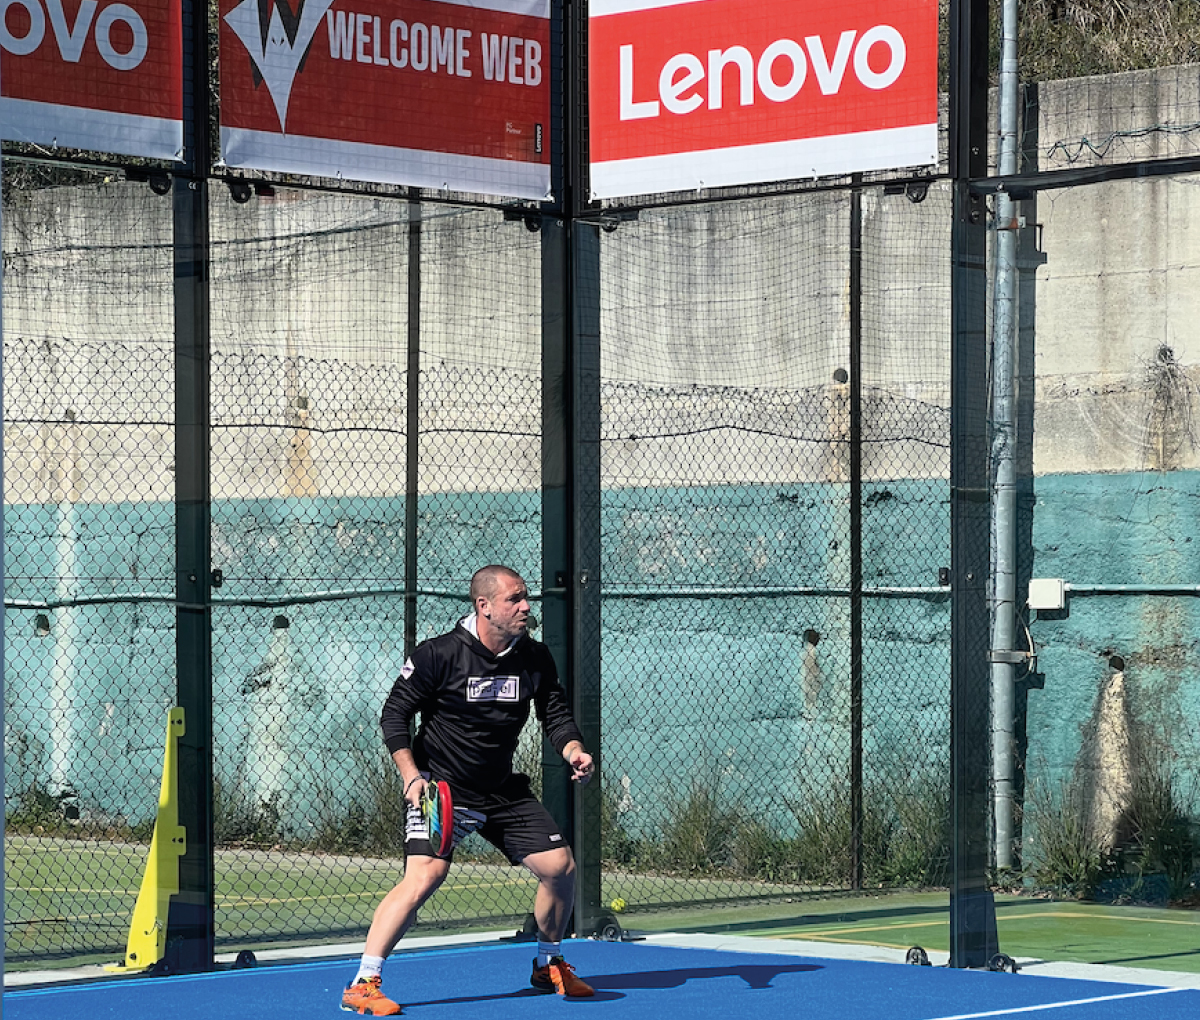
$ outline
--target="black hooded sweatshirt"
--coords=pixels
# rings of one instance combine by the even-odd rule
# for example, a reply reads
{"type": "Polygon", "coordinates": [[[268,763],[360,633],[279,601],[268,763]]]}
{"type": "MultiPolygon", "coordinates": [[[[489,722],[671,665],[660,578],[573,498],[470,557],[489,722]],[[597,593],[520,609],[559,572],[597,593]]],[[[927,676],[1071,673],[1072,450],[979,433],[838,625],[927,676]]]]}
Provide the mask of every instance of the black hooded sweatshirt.
{"type": "Polygon", "coordinates": [[[422,642],[408,658],[383,707],[381,719],[384,740],[390,753],[410,747],[419,768],[449,783],[456,804],[482,808],[495,799],[506,800],[528,784],[513,785],[513,759],[531,704],[548,738],[559,753],[573,740],[583,741],[548,647],[525,634],[499,656],[492,653],[460,621],[451,632],[422,642]],[[410,740],[410,723],[419,712],[420,722],[415,738],[410,740]]]}

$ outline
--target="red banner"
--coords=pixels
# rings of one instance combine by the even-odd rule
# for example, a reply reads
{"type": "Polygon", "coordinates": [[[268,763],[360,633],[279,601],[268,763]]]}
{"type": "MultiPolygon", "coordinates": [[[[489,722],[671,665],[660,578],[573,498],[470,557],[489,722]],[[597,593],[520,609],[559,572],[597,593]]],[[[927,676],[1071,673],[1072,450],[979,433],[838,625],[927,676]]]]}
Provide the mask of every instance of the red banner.
{"type": "Polygon", "coordinates": [[[937,159],[937,0],[843,0],[835,5],[821,0],[591,0],[589,27],[590,161],[594,198],[691,189],[934,163],[937,159]]]}
{"type": "Polygon", "coordinates": [[[295,15],[274,0],[220,0],[222,157],[227,165],[520,197],[545,198],[549,188],[550,41],[548,0],[301,0],[295,15]]]}
{"type": "Polygon", "coordinates": [[[139,156],[179,159],[182,146],[182,74],[181,3],[173,0],[0,0],[0,136],[10,140],[139,156]]]}

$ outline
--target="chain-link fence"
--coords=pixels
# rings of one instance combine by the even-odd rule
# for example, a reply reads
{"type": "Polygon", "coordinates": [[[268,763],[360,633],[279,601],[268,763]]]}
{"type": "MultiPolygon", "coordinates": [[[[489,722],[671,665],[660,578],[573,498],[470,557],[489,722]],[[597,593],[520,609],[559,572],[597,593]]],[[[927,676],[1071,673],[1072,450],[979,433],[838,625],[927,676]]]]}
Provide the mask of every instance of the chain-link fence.
{"type": "MultiPolygon", "coordinates": [[[[1023,380],[1032,392],[1022,416],[1031,484],[1022,528],[1030,547],[1029,577],[1066,591],[1058,602],[1033,595],[1023,615],[1037,668],[1020,677],[1018,747],[1024,791],[1021,863],[1028,882],[1062,897],[1116,905],[1196,907],[1200,890],[1200,752],[1193,723],[1200,701],[1196,667],[1196,576],[1190,506],[1196,475],[1196,346],[1192,336],[1196,267],[1186,229],[1157,232],[1166,221],[1178,228],[1191,220],[1199,181],[1195,175],[1176,175],[1149,181],[1112,181],[1040,194],[1031,204],[1042,232],[1036,275],[1027,285],[1037,329],[1026,332],[1022,350],[1033,366],[1023,380]],[[1158,223],[1153,240],[1146,233],[1150,219],[1158,223]],[[1100,250],[1104,273],[1092,273],[1100,250]]],[[[1125,954],[1111,937],[1103,943],[1112,958],[1125,954]]]]}
{"type": "MultiPolygon", "coordinates": [[[[933,684],[922,721],[868,676],[899,611],[944,630],[945,602],[934,578],[945,557],[944,489],[947,393],[920,379],[939,354],[878,363],[866,429],[851,437],[846,267],[852,205],[840,194],[650,214],[606,237],[603,249],[602,723],[604,896],[644,907],[735,901],[878,882],[935,882],[944,863],[944,739],[932,738],[928,776],[902,771],[935,823],[918,835],[888,795],[881,767],[899,731],[944,731],[945,662],[913,664],[933,684]],[[928,552],[851,583],[852,547],[867,566],[916,521],[930,535],[928,552]],[[858,522],[850,508],[851,440],[864,450],[869,475],[858,522]],[[850,677],[860,677],[861,711],[852,719],[850,677]],[[863,619],[851,648],[852,602],[863,619]],[[881,536],[861,544],[864,521],[881,536]]],[[[497,212],[276,189],[243,204],[212,188],[211,506],[213,734],[216,937],[218,948],[361,934],[374,903],[401,873],[400,790],[378,739],[378,707],[411,644],[446,629],[465,608],[466,581],[478,563],[502,558],[533,579],[542,574],[540,236],[497,212]]],[[[132,207],[165,230],[169,202],[141,186],[88,182],[22,191],[7,218],[7,387],[10,605],[9,746],[11,959],[119,953],[153,818],[166,710],[174,701],[172,363],[168,325],[152,351],[137,337],[170,307],[167,240],[102,237],[132,207]],[[67,853],[106,840],[110,872],[82,881],[67,853]],[[78,233],[100,238],[86,246],[45,226],[49,207],[78,233]],[[101,325],[74,314],[71,301],[110,317],[101,325]],[[57,895],[66,886],[91,890],[77,906],[57,895]],[[104,273],[136,301],[113,300],[104,273]]],[[[481,843],[460,851],[461,878],[423,912],[424,924],[521,923],[531,883],[481,843]]],[[[885,260],[926,208],[874,189],[855,213],[885,260]]],[[[920,302],[875,308],[869,290],[855,308],[868,338],[874,321],[908,315],[914,351],[944,346],[944,324],[920,302]]],[[[914,271],[909,287],[946,286],[937,261],[914,271]]],[[[541,749],[531,730],[521,764],[538,774],[541,749]]]]}
{"type": "MultiPolygon", "coordinates": [[[[540,316],[537,236],[493,212],[284,191],[243,204],[213,188],[211,561],[220,578],[213,597],[214,827],[217,946],[334,938],[362,932],[375,902],[401,873],[400,791],[378,735],[379,707],[411,644],[448,628],[465,609],[469,574],[500,554],[532,578],[539,569],[540,316]]],[[[168,708],[175,700],[173,402],[170,200],[141,185],[61,179],[48,173],[7,194],[5,241],[8,669],[7,682],[8,955],[11,961],[121,956],[153,826],[168,708]]],[[[442,896],[425,920],[518,922],[528,908],[526,882],[483,843],[460,850],[465,875],[483,869],[495,890],[483,898],[442,896]]],[[[532,733],[521,765],[536,774],[539,756],[532,733]]]]}
{"type": "MultiPolygon", "coordinates": [[[[574,664],[598,673],[599,797],[599,907],[622,899],[632,913],[946,883],[950,846],[950,487],[951,187],[939,177],[853,181],[621,210],[596,233],[599,337],[597,527],[573,539],[596,554],[600,579],[597,661],[574,664]]],[[[218,950],[357,939],[402,869],[401,790],[378,736],[378,709],[412,644],[452,626],[479,564],[508,561],[543,599],[548,528],[546,509],[547,379],[547,252],[540,213],[259,183],[236,193],[210,181],[210,517],[215,942],[218,950]]],[[[1195,491],[1195,173],[1121,181],[1117,163],[1195,158],[1195,66],[1111,66],[1113,49],[1066,3],[1062,18],[1023,22],[1023,178],[1013,221],[991,226],[1018,232],[1018,358],[1016,539],[1021,604],[1032,577],[1067,582],[1063,609],[1021,605],[1014,734],[1017,863],[1007,887],[1121,902],[1196,903],[1195,595],[1189,510],[1195,491]],[[1038,173],[1115,171],[1070,185],[1038,173]],[[1081,45],[1076,75],[1057,61],[1067,43],[1081,45]]],[[[177,699],[177,400],[171,198],[114,173],[6,160],[4,235],[6,957],[16,966],[120,957],[154,822],[168,709],[177,699]]],[[[426,927],[518,927],[531,904],[532,880],[475,840],[420,919],[426,927]]],[[[540,779],[543,748],[531,727],[517,765],[540,779]]],[[[1150,22],[1112,27],[1110,43],[1148,38],[1150,22]]]]}
{"type": "Polygon", "coordinates": [[[1013,266],[1015,400],[993,430],[1007,436],[1016,465],[1015,508],[1007,536],[1017,551],[1017,645],[1034,655],[1012,670],[1013,873],[999,876],[1005,888],[1088,904],[1106,917],[1099,928],[1088,911],[1066,912],[1075,934],[1046,923],[1023,933],[1010,950],[1051,958],[1192,969],[1191,952],[1180,952],[1174,922],[1193,923],[1195,914],[1125,911],[1137,919],[1126,926],[1116,907],[1196,907],[1200,885],[1200,755],[1193,736],[1197,700],[1191,512],[1185,508],[1195,471],[1196,346],[1191,340],[1195,265],[1191,241],[1197,162],[1195,4],[1150,2],[1132,10],[1116,4],[1025,4],[1016,51],[1022,75],[1018,171],[1030,187],[1013,191],[1013,266]],[[1075,940],[1082,931],[1093,940],[1085,949],[1075,940]]]}
{"type": "Polygon", "coordinates": [[[611,894],[641,908],[896,884],[935,884],[943,878],[947,849],[947,677],[944,638],[949,616],[937,569],[948,562],[946,307],[913,296],[948,291],[948,263],[934,225],[946,215],[946,192],[936,190],[928,207],[873,190],[646,212],[605,239],[603,268],[604,474],[604,699],[606,903],[611,894]],[[850,294],[851,234],[861,236],[866,283],[850,294]],[[899,252],[928,238],[930,257],[895,271],[899,252]],[[851,417],[851,376],[863,379],[861,416],[851,417]]]}
{"type": "Polygon", "coordinates": [[[60,958],[123,945],[154,819],[163,756],[166,710],[174,697],[174,537],[171,427],[173,421],[170,206],[144,188],[87,176],[72,187],[52,188],[53,177],[32,170],[23,189],[5,194],[4,281],[6,684],[6,950],[10,960],[60,958]]]}
{"type": "MultiPolygon", "coordinates": [[[[361,933],[376,902],[402,874],[402,791],[379,737],[379,708],[412,643],[445,631],[467,610],[466,589],[475,567],[501,556],[532,578],[539,565],[540,314],[537,237],[497,213],[281,192],[252,204],[216,203],[213,284],[213,564],[225,574],[214,619],[218,878],[217,938],[223,944],[361,933]]],[[[528,909],[525,881],[483,843],[459,850],[470,862],[460,881],[493,887],[484,898],[443,895],[423,914],[426,922],[519,920],[528,909]]]]}

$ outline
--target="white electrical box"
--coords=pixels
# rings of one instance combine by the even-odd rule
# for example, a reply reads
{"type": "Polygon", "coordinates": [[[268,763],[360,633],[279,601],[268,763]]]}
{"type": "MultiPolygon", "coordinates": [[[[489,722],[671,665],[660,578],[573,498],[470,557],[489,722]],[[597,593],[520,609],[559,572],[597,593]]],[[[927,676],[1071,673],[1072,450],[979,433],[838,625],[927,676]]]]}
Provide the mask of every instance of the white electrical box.
{"type": "Polygon", "coordinates": [[[1066,586],[1063,579],[1048,578],[1030,579],[1029,586],[1028,605],[1031,610],[1061,610],[1065,608],[1066,586]]]}

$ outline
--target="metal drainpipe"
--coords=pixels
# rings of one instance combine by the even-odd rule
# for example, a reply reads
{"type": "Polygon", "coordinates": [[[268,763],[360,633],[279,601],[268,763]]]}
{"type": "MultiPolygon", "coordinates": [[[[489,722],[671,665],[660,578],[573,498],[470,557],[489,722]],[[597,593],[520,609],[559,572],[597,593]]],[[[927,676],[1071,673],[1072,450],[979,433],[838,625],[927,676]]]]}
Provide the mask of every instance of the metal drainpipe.
{"type": "MultiPolygon", "coordinates": [[[[1000,870],[1013,867],[1014,691],[1013,666],[1011,653],[1014,648],[1016,603],[1015,396],[1016,257],[1018,236],[1014,203],[1005,191],[997,194],[992,356],[993,399],[992,410],[993,505],[992,535],[993,557],[992,596],[992,729],[995,866],[1000,870]]],[[[1017,173],[1018,137],[1017,0],[1004,0],[1002,7],[999,106],[999,174],[1003,176],[1017,173]]]]}

